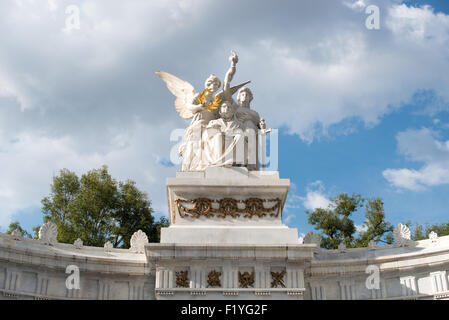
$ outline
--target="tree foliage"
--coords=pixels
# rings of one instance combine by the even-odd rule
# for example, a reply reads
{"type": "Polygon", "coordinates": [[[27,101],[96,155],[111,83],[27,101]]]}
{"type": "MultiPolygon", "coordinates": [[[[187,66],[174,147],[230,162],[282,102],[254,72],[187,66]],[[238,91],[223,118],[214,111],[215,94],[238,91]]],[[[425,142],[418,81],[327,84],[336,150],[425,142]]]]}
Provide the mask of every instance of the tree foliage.
{"type": "Polygon", "coordinates": [[[349,195],[345,193],[342,193],[332,200],[328,208],[317,208],[312,212],[307,211],[309,223],[315,226],[315,229],[321,231],[321,247],[328,249],[337,249],[340,243],[345,244],[347,248],[354,247],[362,247],[367,246],[370,241],[391,243],[391,234],[393,227],[389,223],[385,221],[385,214],[382,200],[380,198],[364,199],[358,194],[349,195]],[[356,212],[365,205],[365,221],[362,226],[362,231],[357,233],[356,227],[351,217],[356,212]]]}
{"type": "Polygon", "coordinates": [[[16,230],[20,231],[23,237],[28,238],[32,238],[32,235],[24,229],[23,229],[18,221],[13,221],[15,222],[11,222],[9,226],[7,231],[5,232],[8,234],[12,234],[12,232],[16,230]]]}
{"type": "Polygon", "coordinates": [[[58,242],[72,243],[79,237],[85,245],[94,246],[103,246],[105,242],[110,241],[116,247],[129,248],[131,235],[140,229],[147,234],[150,242],[159,242],[158,227],[167,225],[166,220],[154,221],[153,210],[147,194],[137,189],[135,182],[131,180],[123,182],[118,182],[111,177],[106,166],[101,167],[103,168],[91,170],[79,178],[75,173],[65,169],[61,170],[58,176],[53,177],[50,195],[42,199],[42,210],[44,214],[44,222],[50,221],[55,223],[58,228],[58,242]]]}
{"type": "Polygon", "coordinates": [[[383,203],[381,198],[366,199],[365,214],[365,221],[363,225],[365,231],[360,234],[360,235],[356,240],[356,247],[364,247],[368,246],[369,242],[373,240],[377,243],[380,242],[391,244],[393,240],[392,237],[393,226],[388,222],[385,221],[385,215],[383,203]]]}
{"type": "Polygon", "coordinates": [[[424,224],[413,223],[409,220],[406,224],[410,229],[411,230],[411,234],[412,240],[417,241],[421,240],[428,239],[430,232],[434,231],[434,232],[438,234],[438,236],[445,236],[449,235],[449,223],[433,224],[426,223],[424,224]]]}

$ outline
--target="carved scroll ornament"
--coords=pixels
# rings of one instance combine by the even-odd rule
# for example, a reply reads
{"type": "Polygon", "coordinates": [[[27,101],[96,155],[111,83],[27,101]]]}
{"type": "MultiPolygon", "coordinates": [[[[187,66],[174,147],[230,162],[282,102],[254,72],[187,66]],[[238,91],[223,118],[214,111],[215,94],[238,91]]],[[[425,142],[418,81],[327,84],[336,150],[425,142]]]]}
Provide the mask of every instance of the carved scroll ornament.
{"type": "Polygon", "coordinates": [[[249,198],[245,200],[238,200],[231,198],[226,198],[218,200],[214,200],[207,198],[199,198],[192,200],[179,199],[175,200],[179,215],[183,218],[188,217],[198,218],[203,217],[210,218],[215,215],[219,218],[225,218],[229,216],[233,218],[239,217],[241,215],[246,218],[250,219],[255,216],[261,218],[267,215],[271,217],[278,217],[281,210],[282,201],[279,198],[271,199],[249,198]],[[275,203],[268,207],[263,204],[268,202],[275,203]],[[190,208],[185,205],[190,203],[190,208]]]}

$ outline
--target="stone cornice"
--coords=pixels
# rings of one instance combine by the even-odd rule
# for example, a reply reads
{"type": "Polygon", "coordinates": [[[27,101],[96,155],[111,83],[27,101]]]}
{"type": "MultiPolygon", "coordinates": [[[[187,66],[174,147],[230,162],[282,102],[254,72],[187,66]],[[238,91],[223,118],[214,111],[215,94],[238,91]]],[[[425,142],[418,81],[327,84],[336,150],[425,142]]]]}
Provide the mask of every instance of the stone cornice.
{"type": "Polygon", "coordinates": [[[144,254],[137,254],[125,249],[113,249],[111,252],[105,253],[104,248],[90,247],[83,247],[83,249],[76,249],[74,245],[58,243],[54,245],[45,245],[40,240],[26,239],[14,240],[12,236],[4,234],[0,234],[0,261],[4,261],[21,265],[38,266],[50,269],[65,269],[67,265],[74,264],[78,266],[82,271],[87,272],[114,273],[122,274],[143,275],[151,273],[144,254]]]}

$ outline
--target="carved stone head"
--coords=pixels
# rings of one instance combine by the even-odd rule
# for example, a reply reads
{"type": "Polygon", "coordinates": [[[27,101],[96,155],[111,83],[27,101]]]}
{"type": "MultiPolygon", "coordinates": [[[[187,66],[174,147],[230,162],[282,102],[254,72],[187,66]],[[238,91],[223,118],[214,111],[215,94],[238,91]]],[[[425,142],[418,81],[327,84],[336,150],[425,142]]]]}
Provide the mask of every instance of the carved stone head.
{"type": "Polygon", "coordinates": [[[222,103],[221,104],[219,109],[219,113],[220,117],[227,121],[231,119],[234,115],[234,109],[232,105],[229,102],[225,101],[222,103]]]}
{"type": "Polygon", "coordinates": [[[238,94],[237,99],[241,107],[249,107],[250,105],[250,103],[253,99],[253,95],[250,89],[246,87],[245,87],[241,89],[240,90],[238,94]]]}
{"type": "Polygon", "coordinates": [[[215,92],[220,88],[221,84],[221,82],[219,78],[213,74],[212,73],[209,77],[205,82],[205,88],[210,90],[211,92],[215,92]]]}

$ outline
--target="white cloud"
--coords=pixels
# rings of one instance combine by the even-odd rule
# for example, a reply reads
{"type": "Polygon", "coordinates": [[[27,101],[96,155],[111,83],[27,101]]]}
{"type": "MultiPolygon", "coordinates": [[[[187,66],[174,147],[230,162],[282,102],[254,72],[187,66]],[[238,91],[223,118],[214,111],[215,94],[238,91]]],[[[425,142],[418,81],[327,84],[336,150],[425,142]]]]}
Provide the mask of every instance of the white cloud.
{"type": "Polygon", "coordinates": [[[306,196],[301,198],[304,207],[308,210],[312,211],[317,208],[321,208],[324,209],[328,208],[331,202],[325,193],[325,189],[324,184],[318,180],[308,185],[307,190],[306,196]]]}
{"type": "Polygon", "coordinates": [[[399,152],[406,157],[410,161],[423,163],[422,167],[418,169],[410,169],[406,168],[396,169],[388,169],[383,172],[383,175],[392,185],[401,189],[407,189],[417,191],[423,190],[427,187],[440,185],[449,183],[449,140],[445,141],[439,140],[437,133],[427,128],[423,128],[418,130],[409,130],[399,133],[396,138],[397,138],[399,152]]]}
{"type": "Polygon", "coordinates": [[[411,40],[420,46],[427,44],[442,45],[446,45],[449,38],[447,31],[449,28],[449,16],[442,13],[435,13],[433,8],[429,5],[425,5],[421,7],[408,6],[403,4],[392,7],[389,11],[389,18],[387,21],[387,25],[395,35],[404,39],[411,40]]]}
{"type": "Polygon", "coordinates": [[[319,192],[315,191],[309,191],[306,196],[304,200],[304,207],[309,210],[313,210],[317,208],[320,208],[327,209],[330,203],[329,199],[319,192]]]}
{"type": "Polygon", "coordinates": [[[366,2],[365,4],[364,0],[357,0],[352,2],[344,1],[343,4],[352,9],[357,11],[361,11],[362,9],[366,7],[366,2]]]}
{"type": "Polygon", "coordinates": [[[316,208],[327,208],[331,203],[326,194],[324,184],[319,180],[318,180],[307,185],[306,190],[306,196],[301,196],[296,186],[292,181],[286,202],[284,206],[283,218],[283,222],[287,225],[293,222],[298,212],[304,212],[304,208],[312,211],[316,208]]]}
{"type": "Polygon", "coordinates": [[[290,130],[310,142],[315,138],[327,133],[329,127],[349,118],[360,118],[368,127],[377,124],[384,115],[410,102],[414,97],[415,93],[423,88],[433,90],[444,105],[449,101],[449,73],[441,72],[449,68],[449,15],[434,12],[432,8],[427,6],[420,8],[410,7],[404,4],[398,6],[395,1],[383,1],[382,11],[381,30],[371,31],[366,29],[360,19],[356,21],[354,14],[346,16],[344,22],[339,19],[327,20],[325,25],[317,29],[316,38],[310,38],[300,33],[286,39],[273,37],[266,37],[241,50],[245,57],[250,56],[252,64],[264,67],[255,69],[257,82],[254,103],[262,107],[266,118],[275,126],[287,125],[290,130]],[[258,55],[248,54],[256,51],[258,55]]]}
{"type": "MultiPolygon", "coordinates": [[[[153,72],[160,69],[173,73],[195,85],[198,90],[209,73],[225,75],[229,51],[234,48],[240,57],[235,82],[252,79],[251,87],[255,95],[254,108],[266,119],[269,127],[285,126],[308,142],[325,133],[328,128],[349,118],[360,118],[368,125],[375,125],[383,115],[409,101],[416,90],[424,88],[435,92],[443,101],[448,100],[449,74],[441,70],[449,70],[448,35],[447,15],[434,13],[429,7],[417,8],[396,5],[397,1],[381,0],[382,21],[380,31],[368,31],[364,26],[363,12],[358,13],[337,1],[322,0],[286,2],[282,7],[273,1],[238,2],[238,8],[225,2],[187,0],[181,1],[102,1],[86,0],[80,3],[81,28],[65,35],[62,31],[66,18],[65,9],[72,1],[41,1],[17,0],[0,2],[0,36],[3,42],[0,57],[0,164],[3,169],[0,173],[0,225],[5,225],[16,211],[39,205],[40,198],[47,194],[52,175],[65,167],[81,173],[104,164],[109,165],[112,175],[122,179],[131,178],[147,191],[157,208],[165,210],[165,177],[174,175],[176,169],[167,167],[165,159],[170,159],[169,132],[187,124],[178,118],[173,106],[174,98],[153,72]]],[[[293,194],[289,199],[291,208],[303,205],[309,208],[328,205],[328,199],[323,190],[311,188],[304,198],[293,194]]],[[[408,185],[430,183],[432,179],[412,178],[408,185]]],[[[351,1],[356,6],[361,7],[362,1],[351,1]]],[[[406,175],[393,178],[398,181],[406,175]]]]}
{"type": "Polygon", "coordinates": [[[83,152],[83,142],[69,136],[53,138],[31,133],[21,133],[12,140],[0,134],[0,145],[4,147],[0,152],[0,166],[2,170],[0,182],[0,226],[6,226],[14,212],[31,207],[40,207],[40,200],[49,194],[52,177],[58,174],[60,169],[65,168],[75,171],[79,176],[91,169],[100,167],[104,164],[108,165],[111,175],[115,178],[122,181],[129,179],[136,181],[139,189],[148,193],[155,210],[166,213],[167,207],[163,185],[165,178],[173,174],[174,168],[167,168],[159,164],[155,159],[159,157],[158,154],[169,154],[170,145],[165,142],[165,138],[169,133],[169,127],[164,126],[152,127],[136,122],[133,129],[125,136],[121,133],[117,133],[112,139],[113,144],[107,152],[83,152]]]}

